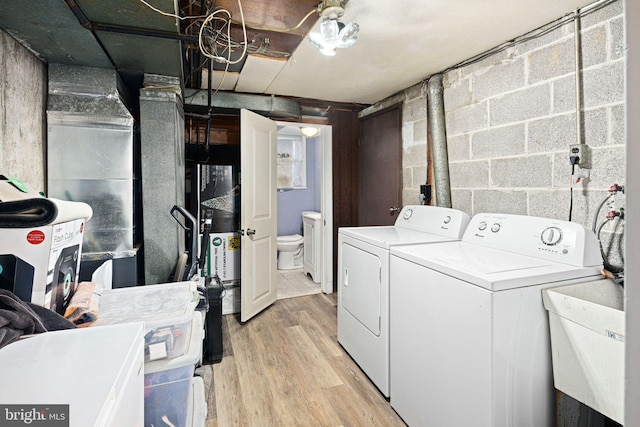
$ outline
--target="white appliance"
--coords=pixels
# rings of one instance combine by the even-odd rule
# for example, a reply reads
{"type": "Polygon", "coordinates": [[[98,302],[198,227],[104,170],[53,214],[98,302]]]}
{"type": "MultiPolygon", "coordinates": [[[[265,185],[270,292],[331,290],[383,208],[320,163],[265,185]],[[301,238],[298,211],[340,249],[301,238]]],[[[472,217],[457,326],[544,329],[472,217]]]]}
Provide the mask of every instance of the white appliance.
{"type": "Polygon", "coordinates": [[[389,396],[389,251],[394,246],[442,242],[460,239],[469,220],[469,216],[464,212],[446,208],[418,205],[419,206],[404,206],[393,226],[353,227],[339,228],[338,239],[338,341],[385,396],[389,396]]]}
{"type": "MultiPolygon", "coordinates": [[[[25,338],[10,344],[0,350],[0,376],[2,383],[0,390],[0,402],[4,405],[18,405],[26,412],[37,412],[48,420],[65,418],[71,427],[100,426],[123,426],[142,427],[144,423],[143,363],[144,325],[139,322],[125,324],[83,328],[48,332],[25,338]],[[69,405],[68,413],[62,414],[49,405],[69,405]]],[[[4,412],[0,418],[0,425],[5,416],[4,412]]],[[[34,421],[34,425],[42,424],[34,421]]]]}
{"type": "Polygon", "coordinates": [[[310,275],[315,283],[321,283],[322,261],[322,215],[318,212],[306,212],[302,212],[304,245],[303,256],[303,273],[310,275]]]}
{"type": "Polygon", "coordinates": [[[578,282],[601,275],[602,261],[596,236],[581,225],[560,220],[501,214],[477,214],[470,222],[461,241],[430,245],[420,245],[391,249],[391,405],[409,426],[432,426],[525,427],[550,426],[555,424],[555,394],[553,389],[549,326],[542,300],[541,289],[578,282]]]}

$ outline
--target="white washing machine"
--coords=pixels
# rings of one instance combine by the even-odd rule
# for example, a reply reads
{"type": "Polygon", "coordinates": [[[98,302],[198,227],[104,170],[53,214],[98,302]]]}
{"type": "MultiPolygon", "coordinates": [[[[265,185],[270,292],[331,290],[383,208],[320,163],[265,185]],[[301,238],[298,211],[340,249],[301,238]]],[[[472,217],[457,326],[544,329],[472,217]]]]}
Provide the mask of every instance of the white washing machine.
{"type": "Polygon", "coordinates": [[[385,396],[389,397],[389,252],[391,247],[424,243],[432,243],[456,240],[460,239],[469,220],[469,216],[465,213],[454,209],[419,205],[403,207],[394,226],[353,227],[340,227],[338,234],[338,341],[385,396]]]}
{"type": "Polygon", "coordinates": [[[391,405],[409,426],[539,427],[555,425],[555,396],[553,385],[548,319],[542,301],[541,289],[578,282],[599,276],[603,264],[595,234],[578,224],[558,220],[502,214],[478,214],[472,218],[461,241],[438,244],[391,248],[391,405]]]}

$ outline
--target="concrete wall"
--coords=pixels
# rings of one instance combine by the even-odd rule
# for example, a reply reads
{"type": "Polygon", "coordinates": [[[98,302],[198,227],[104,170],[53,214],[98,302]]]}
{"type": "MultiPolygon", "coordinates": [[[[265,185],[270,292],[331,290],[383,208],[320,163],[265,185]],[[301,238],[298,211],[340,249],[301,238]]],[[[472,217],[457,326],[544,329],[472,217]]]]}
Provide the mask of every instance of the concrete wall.
{"type": "Polygon", "coordinates": [[[46,139],[45,116],[47,71],[46,65],[6,33],[0,29],[0,174],[7,175],[22,180],[34,191],[45,191],[45,161],[46,139]]]}
{"type": "MultiPolygon", "coordinates": [[[[570,22],[546,35],[518,44],[475,63],[448,71],[444,76],[445,115],[453,207],[469,213],[490,212],[511,213],[565,219],[569,217],[571,171],[568,145],[576,143],[576,108],[574,46],[574,23],[570,22]]],[[[602,9],[581,18],[581,31],[584,140],[591,152],[590,177],[573,186],[573,220],[590,228],[598,205],[607,194],[607,189],[614,183],[624,184],[625,175],[624,20],[623,1],[617,1],[602,9]]],[[[365,110],[363,116],[398,102],[403,102],[403,204],[418,203],[419,184],[425,183],[427,162],[426,83],[421,82],[365,110]]],[[[620,257],[622,225],[616,221],[603,229],[604,247],[612,247],[614,261],[620,257]]],[[[624,207],[624,195],[615,197],[615,208],[624,207]]]]}
{"type": "MultiPolygon", "coordinates": [[[[485,212],[500,212],[568,219],[571,167],[569,163],[569,145],[576,143],[576,109],[574,43],[574,25],[569,23],[542,37],[515,46],[482,61],[445,74],[445,105],[453,205],[470,213],[485,212]]],[[[624,182],[624,59],[622,2],[618,1],[599,11],[581,18],[582,57],[584,141],[591,149],[592,168],[588,179],[574,187],[574,220],[588,226],[592,220],[595,209],[611,184],[624,182]]]]}

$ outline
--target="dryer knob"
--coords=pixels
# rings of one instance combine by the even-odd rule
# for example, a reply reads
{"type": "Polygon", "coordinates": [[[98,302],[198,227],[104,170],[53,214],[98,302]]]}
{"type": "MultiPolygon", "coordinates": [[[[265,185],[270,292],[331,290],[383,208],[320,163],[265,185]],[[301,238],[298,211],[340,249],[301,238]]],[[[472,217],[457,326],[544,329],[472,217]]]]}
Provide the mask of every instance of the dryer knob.
{"type": "Polygon", "coordinates": [[[496,233],[501,230],[501,225],[498,223],[494,223],[491,227],[491,231],[495,233],[496,233]]]}
{"type": "Polygon", "coordinates": [[[444,219],[444,224],[449,224],[451,221],[451,216],[447,215],[444,219]]]}
{"type": "Polygon", "coordinates": [[[483,231],[487,228],[487,223],[483,221],[481,222],[480,222],[478,226],[478,230],[483,231]]]}

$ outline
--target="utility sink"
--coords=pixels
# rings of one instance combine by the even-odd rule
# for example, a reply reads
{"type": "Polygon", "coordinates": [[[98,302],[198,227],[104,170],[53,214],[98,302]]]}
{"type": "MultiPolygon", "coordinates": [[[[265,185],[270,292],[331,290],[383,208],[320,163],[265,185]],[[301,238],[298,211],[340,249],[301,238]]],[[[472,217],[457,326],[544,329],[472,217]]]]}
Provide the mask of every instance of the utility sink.
{"type": "Polygon", "coordinates": [[[543,303],[549,314],[554,383],[555,388],[621,424],[624,424],[624,340],[625,328],[624,305],[624,292],[621,286],[607,279],[593,281],[547,289],[543,290],[543,303]]]}

